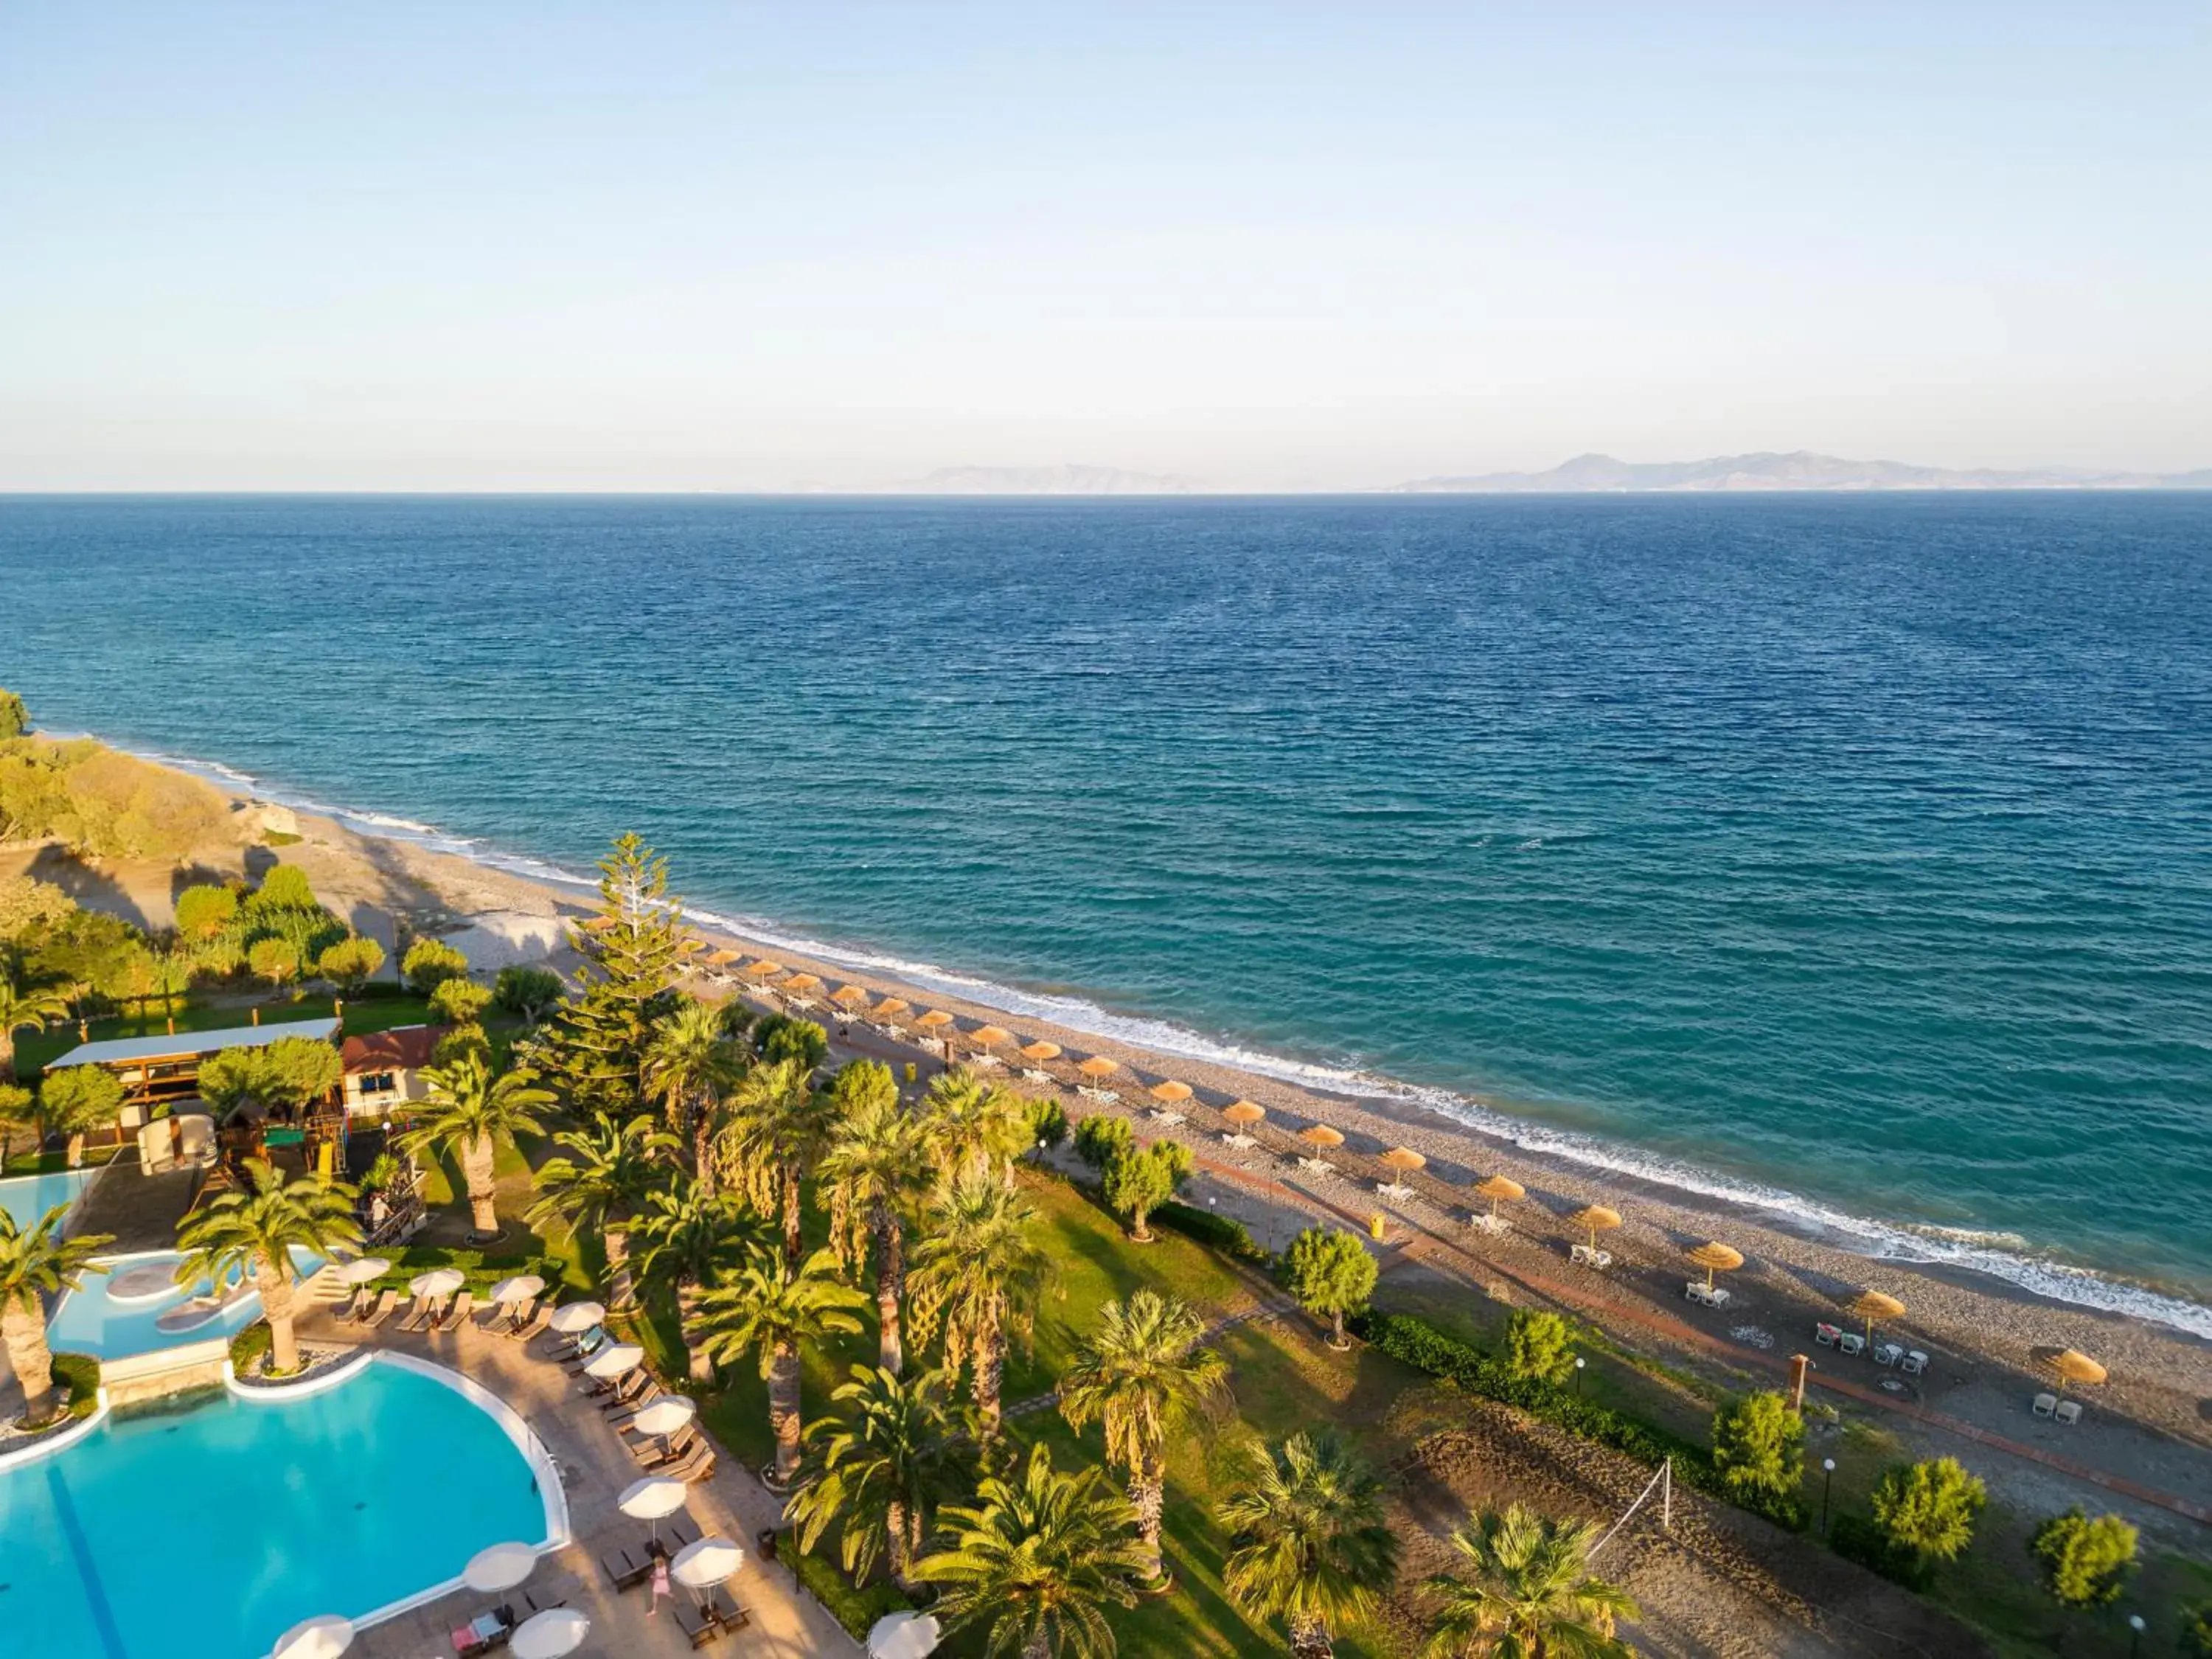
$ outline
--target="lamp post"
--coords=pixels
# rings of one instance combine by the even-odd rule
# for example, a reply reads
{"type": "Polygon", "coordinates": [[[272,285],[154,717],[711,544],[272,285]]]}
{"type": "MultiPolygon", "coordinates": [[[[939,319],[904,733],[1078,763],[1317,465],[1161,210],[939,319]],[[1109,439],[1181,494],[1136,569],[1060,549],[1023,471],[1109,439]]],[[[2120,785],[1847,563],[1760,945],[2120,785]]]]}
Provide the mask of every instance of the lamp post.
{"type": "Polygon", "coordinates": [[[2130,1614],[2128,1622],[2131,1632],[2130,1653],[2132,1659],[2140,1652],[2140,1639],[2147,1626],[2145,1619],[2141,1613],[2130,1614]]]}
{"type": "Polygon", "coordinates": [[[1585,1358],[1578,1355],[1574,1358],[1574,1365],[1576,1392],[1577,1398],[1581,1397],[1583,1390],[1583,1376],[1586,1364],[1585,1358]]]}
{"type": "Polygon", "coordinates": [[[1832,1478],[1837,1465],[1833,1457],[1826,1457],[1822,1461],[1824,1474],[1823,1504],[1821,1523],[1821,1530],[1824,1537],[1828,1531],[1832,1478]]]}

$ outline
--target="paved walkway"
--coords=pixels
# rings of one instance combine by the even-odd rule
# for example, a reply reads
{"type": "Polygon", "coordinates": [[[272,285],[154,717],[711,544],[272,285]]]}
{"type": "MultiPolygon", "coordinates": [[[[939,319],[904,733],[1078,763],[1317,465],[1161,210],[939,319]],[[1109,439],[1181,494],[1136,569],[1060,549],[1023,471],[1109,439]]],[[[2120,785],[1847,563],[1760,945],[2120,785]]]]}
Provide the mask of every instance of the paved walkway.
{"type": "MultiPolygon", "coordinates": [[[[548,1446],[562,1473],[574,1542],[543,1559],[527,1587],[543,1601],[548,1589],[588,1615],[593,1628],[580,1653],[609,1659],[685,1655],[692,1650],[667,1605],[653,1616],[647,1588],[616,1594],[598,1565],[599,1556],[613,1545],[643,1540],[646,1525],[619,1514],[616,1498],[641,1473],[595,1406],[547,1355],[544,1336],[524,1346],[473,1328],[441,1336],[398,1334],[388,1325],[367,1340],[434,1360],[473,1378],[514,1408],[548,1446]]],[[[798,1587],[789,1569],[758,1559],[756,1534],[779,1522],[781,1503],[726,1454],[710,1480],[693,1486],[687,1514],[703,1535],[725,1535],[744,1547],[746,1562],[726,1589],[750,1613],[750,1627],[715,1643],[708,1651],[736,1659],[791,1659],[796,1656],[854,1656],[861,1650],[818,1602],[798,1587]]],[[[461,1593],[362,1632],[350,1652],[362,1659],[451,1659],[450,1632],[498,1599],[461,1593]]],[[[320,1303],[301,1324],[302,1339],[319,1345],[355,1345],[364,1340],[334,1326],[320,1303]]],[[[422,1502],[435,1504],[440,1471],[425,1468],[422,1502]]]]}

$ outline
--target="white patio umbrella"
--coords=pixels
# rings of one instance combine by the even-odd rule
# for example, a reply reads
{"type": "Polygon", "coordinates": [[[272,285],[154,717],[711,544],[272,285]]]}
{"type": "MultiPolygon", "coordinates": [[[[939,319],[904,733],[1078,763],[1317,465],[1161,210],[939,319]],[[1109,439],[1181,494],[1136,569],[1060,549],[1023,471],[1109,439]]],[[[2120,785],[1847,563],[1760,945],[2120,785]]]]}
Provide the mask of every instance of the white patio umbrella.
{"type": "Polygon", "coordinates": [[[650,1476],[631,1484],[618,1498],[618,1509],[625,1515],[648,1521],[650,1537],[658,1541],[658,1521],[675,1513],[684,1506],[689,1493],[685,1481],[667,1476],[650,1476]]]}
{"type": "Polygon", "coordinates": [[[639,1344],[615,1343],[598,1352],[584,1367],[586,1374],[598,1380],[609,1380],[625,1374],[641,1364],[644,1357],[644,1351],[639,1344]]]}
{"type": "Polygon", "coordinates": [[[272,1651],[271,1659],[338,1659],[350,1645],[355,1633],[351,1621],[334,1614],[314,1617],[296,1625],[279,1638],[272,1651]]]}
{"type": "Polygon", "coordinates": [[[603,1322],[605,1316],[605,1308],[596,1301],[584,1301],[563,1305],[555,1310],[549,1320],[549,1328],[556,1333],[566,1335],[578,1334],[603,1322]]]}
{"type": "Polygon", "coordinates": [[[514,1659],[563,1659],[579,1647],[591,1629],[591,1621],[582,1613],[568,1607],[552,1607],[535,1614],[515,1629],[509,1645],[514,1659]]]}
{"type": "Polygon", "coordinates": [[[639,1433],[656,1437],[664,1437],[675,1433],[692,1420],[696,1410],[694,1401],[685,1396],[672,1395],[654,1400],[640,1409],[632,1418],[632,1425],[639,1433]]]}
{"type": "Polygon", "coordinates": [[[356,1286],[375,1280],[391,1271],[391,1263],[387,1259],[376,1256],[366,1256],[342,1265],[337,1272],[341,1282],[356,1286]]]}
{"type": "Polygon", "coordinates": [[[692,1589],[704,1589],[723,1583],[742,1567],[744,1554],[740,1547],[726,1538],[714,1536],[700,1539],[678,1551],[670,1562],[670,1576],[675,1583],[692,1589]]]}
{"type": "Polygon", "coordinates": [[[447,1267],[431,1270],[418,1275],[410,1281],[408,1288],[410,1295],[418,1297],[436,1297],[450,1295],[459,1291],[465,1282],[465,1275],[458,1269],[447,1267]]]}
{"type": "Polygon", "coordinates": [[[492,1545],[472,1557],[465,1570],[464,1579],[470,1589],[484,1595],[500,1592],[519,1586],[529,1577],[536,1563],[537,1553],[532,1547],[518,1542],[507,1542],[492,1545]]]}
{"type": "Polygon", "coordinates": [[[494,1285],[489,1293],[490,1300],[495,1304],[503,1306],[528,1301],[540,1294],[544,1288],[544,1279],[537,1274],[523,1274],[501,1279],[494,1285]]]}
{"type": "Polygon", "coordinates": [[[930,1614],[915,1612],[901,1612],[886,1616],[870,1628],[866,1646],[871,1659],[922,1659],[934,1651],[941,1638],[938,1620],[930,1614]]]}

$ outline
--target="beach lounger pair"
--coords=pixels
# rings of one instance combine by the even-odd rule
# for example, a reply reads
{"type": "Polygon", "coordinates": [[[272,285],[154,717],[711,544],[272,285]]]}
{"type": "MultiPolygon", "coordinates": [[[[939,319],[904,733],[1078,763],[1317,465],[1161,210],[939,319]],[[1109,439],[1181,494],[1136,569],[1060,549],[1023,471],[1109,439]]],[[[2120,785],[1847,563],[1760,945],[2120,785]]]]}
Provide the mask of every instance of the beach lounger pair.
{"type": "Polygon", "coordinates": [[[364,1286],[364,1293],[356,1298],[353,1307],[338,1316],[340,1324],[363,1329],[374,1329],[390,1317],[397,1304],[398,1291],[387,1288],[370,1297],[364,1286]]]}
{"type": "Polygon", "coordinates": [[[678,1600],[676,1607],[676,1620],[694,1650],[703,1649],[722,1636],[733,1633],[749,1625],[749,1615],[740,1604],[725,1598],[719,1586],[708,1590],[698,1603],[678,1600]]]}
{"type": "Polygon", "coordinates": [[[661,1522],[659,1536],[611,1547],[600,1557],[600,1565],[617,1591],[628,1590],[645,1582],[651,1575],[655,1559],[672,1554],[698,1540],[702,1534],[685,1511],[680,1510],[661,1522]]]}
{"type": "Polygon", "coordinates": [[[1920,1375],[1924,1373],[1929,1362],[1929,1356],[1923,1351],[1912,1350],[1906,1352],[1899,1364],[1899,1369],[1908,1375],[1920,1375]]]}
{"type": "Polygon", "coordinates": [[[428,1326],[431,1334],[443,1334],[453,1332],[467,1321],[473,1308],[473,1292],[465,1289],[458,1293],[442,1314],[432,1319],[428,1326]]]}
{"type": "Polygon", "coordinates": [[[661,1473],[688,1464],[704,1443],[695,1429],[688,1425],[661,1443],[649,1438],[624,1441],[627,1448],[643,1472],[661,1473]]]}
{"type": "Polygon", "coordinates": [[[1024,1068],[1019,1074],[1024,1080],[1038,1085],[1058,1087],[1058,1080],[1049,1073],[1038,1069],[1024,1068]]]}
{"type": "Polygon", "coordinates": [[[553,1313],[553,1304],[550,1297],[540,1300],[528,1321],[519,1319],[501,1334],[510,1340],[527,1341],[546,1329],[553,1313]]]}
{"type": "Polygon", "coordinates": [[[422,1331],[430,1328],[439,1314],[439,1304],[434,1298],[416,1297],[413,1300],[408,1315],[396,1328],[404,1334],[422,1331]]]}
{"type": "Polygon", "coordinates": [[[613,1379],[592,1379],[585,1396],[599,1399],[601,1412],[615,1415],[633,1411],[662,1393],[657,1380],[641,1364],[613,1379]]]}
{"type": "Polygon", "coordinates": [[[1571,1261],[1601,1271],[1613,1265],[1613,1259],[1610,1252],[1583,1243],[1576,1243],[1571,1249],[1571,1261]]]}
{"type": "Polygon", "coordinates": [[[1825,1322],[1819,1322],[1815,1327],[1816,1342],[1819,1346],[1837,1346],[1844,1334],[1840,1328],[1825,1322]]]}
{"type": "Polygon", "coordinates": [[[567,1352],[556,1351],[556,1360],[569,1375],[577,1374],[610,1339],[604,1326],[594,1326],[580,1338],[569,1345],[567,1352]]]}
{"type": "Polygon", "coordinates": [[[520,1304],[495,1304],[486,1309],[477,1322],[478,1329],[485,1334],[511,1335],[518,1326],[525,1323],[532,1313],[540,1304],[538,1299],[520,1304]]]}

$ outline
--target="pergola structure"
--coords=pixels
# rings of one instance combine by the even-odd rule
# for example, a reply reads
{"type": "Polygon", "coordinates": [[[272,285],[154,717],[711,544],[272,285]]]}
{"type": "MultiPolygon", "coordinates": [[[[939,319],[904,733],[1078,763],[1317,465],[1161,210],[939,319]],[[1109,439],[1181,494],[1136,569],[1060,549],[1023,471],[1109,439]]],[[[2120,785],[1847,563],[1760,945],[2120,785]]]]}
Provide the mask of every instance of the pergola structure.
{"type": "Polygon", "coordinates": [[[48,1070],[79,1065],[94,1065],[114,1074],[124,1085],[125,1106],[147,1107],[195,1096],[200,1067],[214,1054],[232,1049],[265,1047],[289,1036],[337,1043],[341,1023],[336,1017],[316,1019],[84,1042],[49,1063],[48,1070]]]}

